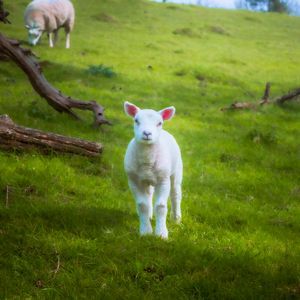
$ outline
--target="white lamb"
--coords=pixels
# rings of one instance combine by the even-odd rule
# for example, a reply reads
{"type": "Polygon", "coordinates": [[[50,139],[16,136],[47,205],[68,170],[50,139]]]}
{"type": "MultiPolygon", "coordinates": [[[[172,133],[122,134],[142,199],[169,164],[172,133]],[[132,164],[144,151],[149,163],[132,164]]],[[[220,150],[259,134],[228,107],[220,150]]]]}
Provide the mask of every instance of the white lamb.
{"type": "Polygon", "coordinates": [[[33,0],[27,7],[24,14],[25,27],[28,29],[28,33],[29,43],[32,45],[36,45],[42,35],[43,32],[47,32],[49,37],[49,46],[53,47],[57,40],[59,28],[64,27],[66,34],[66,48],[70,48],[70,33],[73,28],[75,16],[74,8],[72,4],[69,0],[33,0]],[[54,33],[54,42],[53,44],[52,37],[52,33],[54,33]]]}
{"type": "Polygon", "coordinates": [[[155,200],[154,212],[156,219],[156,225],[155,234],[165,239],[168,238],[168,232],[166,224],[167,208],[167,200],[171,193],[171,217],[176,223],[180,223],[181,217],[181,207],[180,209],[181,200],[182,162],[180,148],[172,135],[162,129],[163,121],[171,119],[175,113],[175,107],[169,107],[158,112],[151,109],[140,109],[132,103],[124,102],[124,109],[127,115],[134,118],[134,132],[135,136],[129,144],[126,152],[124,164],[128,179],[129,186],[135,198],[140,222],[140,235],[152,234],[152,227],[150,221],[152,217],[152,197],[154,192],[155,200]]]}

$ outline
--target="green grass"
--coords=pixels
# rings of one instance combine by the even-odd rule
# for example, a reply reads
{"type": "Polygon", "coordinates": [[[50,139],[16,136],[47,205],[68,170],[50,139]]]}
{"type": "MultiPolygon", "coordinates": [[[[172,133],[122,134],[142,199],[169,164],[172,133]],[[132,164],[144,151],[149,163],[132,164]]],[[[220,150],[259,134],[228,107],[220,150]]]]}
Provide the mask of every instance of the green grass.
{"type": "MultiPolygon", "coordinates": [[[[78,122],[55,111],[34,92],[25,76],[13,63],[0,62],[0,114],[9,114],[14,121],[21,125],[100,142],[104,144],[104,153],[99,159],[57,154],[45,156],[38,153],[14,153],[0,152],[0,299],[247,299],[295,299],[300,297],[300,205],[300,140],[299,101],[282,106],[267,106],[254,111],[222,112],[221,108],[235,101],[257,102],[262,96],[265,83],[271,81],[271,95],[275,97],[299,86],[300,78],[300,18],[283,15],[232,11],[156,3],[134,0],[74,1],[77,17],[74,32],[71,36],[71,50],[64,49],[64,35],[61,31],[58,46],[50,50],[45,37],[33,51],[40,57],[46,78],[65,94],[80,99],[95,99],[106,108],[106,115],[115,125],[94,129],[91,112],[78,112],[84,121],[78,122]],[[122,161],[127,145],[132,135],[132,122],[123,112],[123,103],[126,99],[142,107],[160,109],[173,104],[178,112],[173,120],[165,124],[165,128],[175,136],[182,149],[184,165],[183,202],[183,223],[179,226],[168,222],[169,240],[163,241],[154,237],[140,238],[134,202],[128,188],[122,161]],[[89,67],[108,66],[118,76],[92,75],[89,67]],[[7,184],[10,188],[8,209],[5,204],[7,184]],[[59,271],[55,272],[59,256],[59,271]]],[[[1,25],[1,32],[10,37],[26,41],[26,33],[21,19],[27,1],[5,1],[13,25],[1,25]]]]}

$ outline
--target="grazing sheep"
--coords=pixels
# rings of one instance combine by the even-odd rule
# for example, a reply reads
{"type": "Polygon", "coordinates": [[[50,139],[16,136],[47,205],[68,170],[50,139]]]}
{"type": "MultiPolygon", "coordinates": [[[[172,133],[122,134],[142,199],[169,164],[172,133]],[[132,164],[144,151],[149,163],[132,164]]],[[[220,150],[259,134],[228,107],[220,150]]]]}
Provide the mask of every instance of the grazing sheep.
{"type": "Polygon", "coordinates": [[[36,45],[42,35],[43,32],[47,32],[49,37],[49,46],[53,47],[57,40],[59,28],[64,27],[66,34],[66,48],[70,48],[70,33],[73,28],[75,16],[74,8],[72,4],[69,0],[33,0],[27,7],[25,11],[24,16],[25,26],[28,30],[29,43],[32,45],[36,45]],[[54,33],[54,42],[53,44],[52,37],[52,33],[54,33]]]}
{"type": "Polygon", "coordinates": [[[152,228],[150,220],[152,217],[152,196],[155,195],[155,202],[154,211],[156,219],[156,225],[155,234],[163,238],[168,238],[168,231],[166,226],[167,206],[167,201],[170,194],[171,196],[171,217],[175,222],[179,223],[181,219],[181,210],[180,206],[181,200],[182,162],[180,149],[176,141],[172,135],[162,129],[163,121],[171,119],[175,113],[175,107],[169,107],[158,112],[150,109],[140,109],[132,103],[124,102],[124,109],[127,115],[134,118],[134,130],[135,136],[129,144],[126,152],[124,164],[128,179],[129,186],[135,198],[140,222],[140,235],[152,234],[152,228]]]}

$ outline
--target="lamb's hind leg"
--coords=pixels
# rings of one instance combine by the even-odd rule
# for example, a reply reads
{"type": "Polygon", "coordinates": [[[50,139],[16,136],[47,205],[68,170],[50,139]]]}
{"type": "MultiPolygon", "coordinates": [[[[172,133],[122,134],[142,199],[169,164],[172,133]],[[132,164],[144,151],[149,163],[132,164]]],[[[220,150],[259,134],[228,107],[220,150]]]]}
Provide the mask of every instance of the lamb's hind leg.
{"type": "Polygon", "coordinates": [[[182,175],[182,171],[178,169],[178,172],[174,174],[171,178],[171,218],[174,222],[179,223],[181,222],[181,202],[182,194],[181,189],[182,175]]]}
{"type": "Polygon", "coordinates": [[[150,220],[152,216],[152,193],[150,193],[149,187],[142,187],[136,184],[133,180],[129,179],[128,182],[129,182],[129,186],[134,196],[136,203],[137,208],[137,212],[139,216],[140,224],[140,234],[143,235],[152,234],[152,228],[150,220]]]}

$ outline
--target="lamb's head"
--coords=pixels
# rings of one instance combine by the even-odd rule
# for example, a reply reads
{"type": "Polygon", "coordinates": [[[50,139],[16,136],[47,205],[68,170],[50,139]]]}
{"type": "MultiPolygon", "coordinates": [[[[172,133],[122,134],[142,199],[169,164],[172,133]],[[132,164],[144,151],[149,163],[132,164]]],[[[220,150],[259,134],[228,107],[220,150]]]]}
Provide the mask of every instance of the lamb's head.
{"type": "Polygon", "coordinates": [[[29,44],[35,46],[39,40],[41,36],[43,31],[35,24],[31,24],[33,25],[28,25],[24,26],[28,29],[28,40],[29,44]]]}
{"type": "Polygon", "coordinates": [[[136,141],[145,144],[154,144],[159,138],[162,128],[163,122],[170,119],[174,116],[175,112],[175,108],[172,106],[159,111],[158,112],[151,109],[141,109],[129,102],[125,102],[124,107],[125,113],[134,119],[134,132],[136,141]]]}

